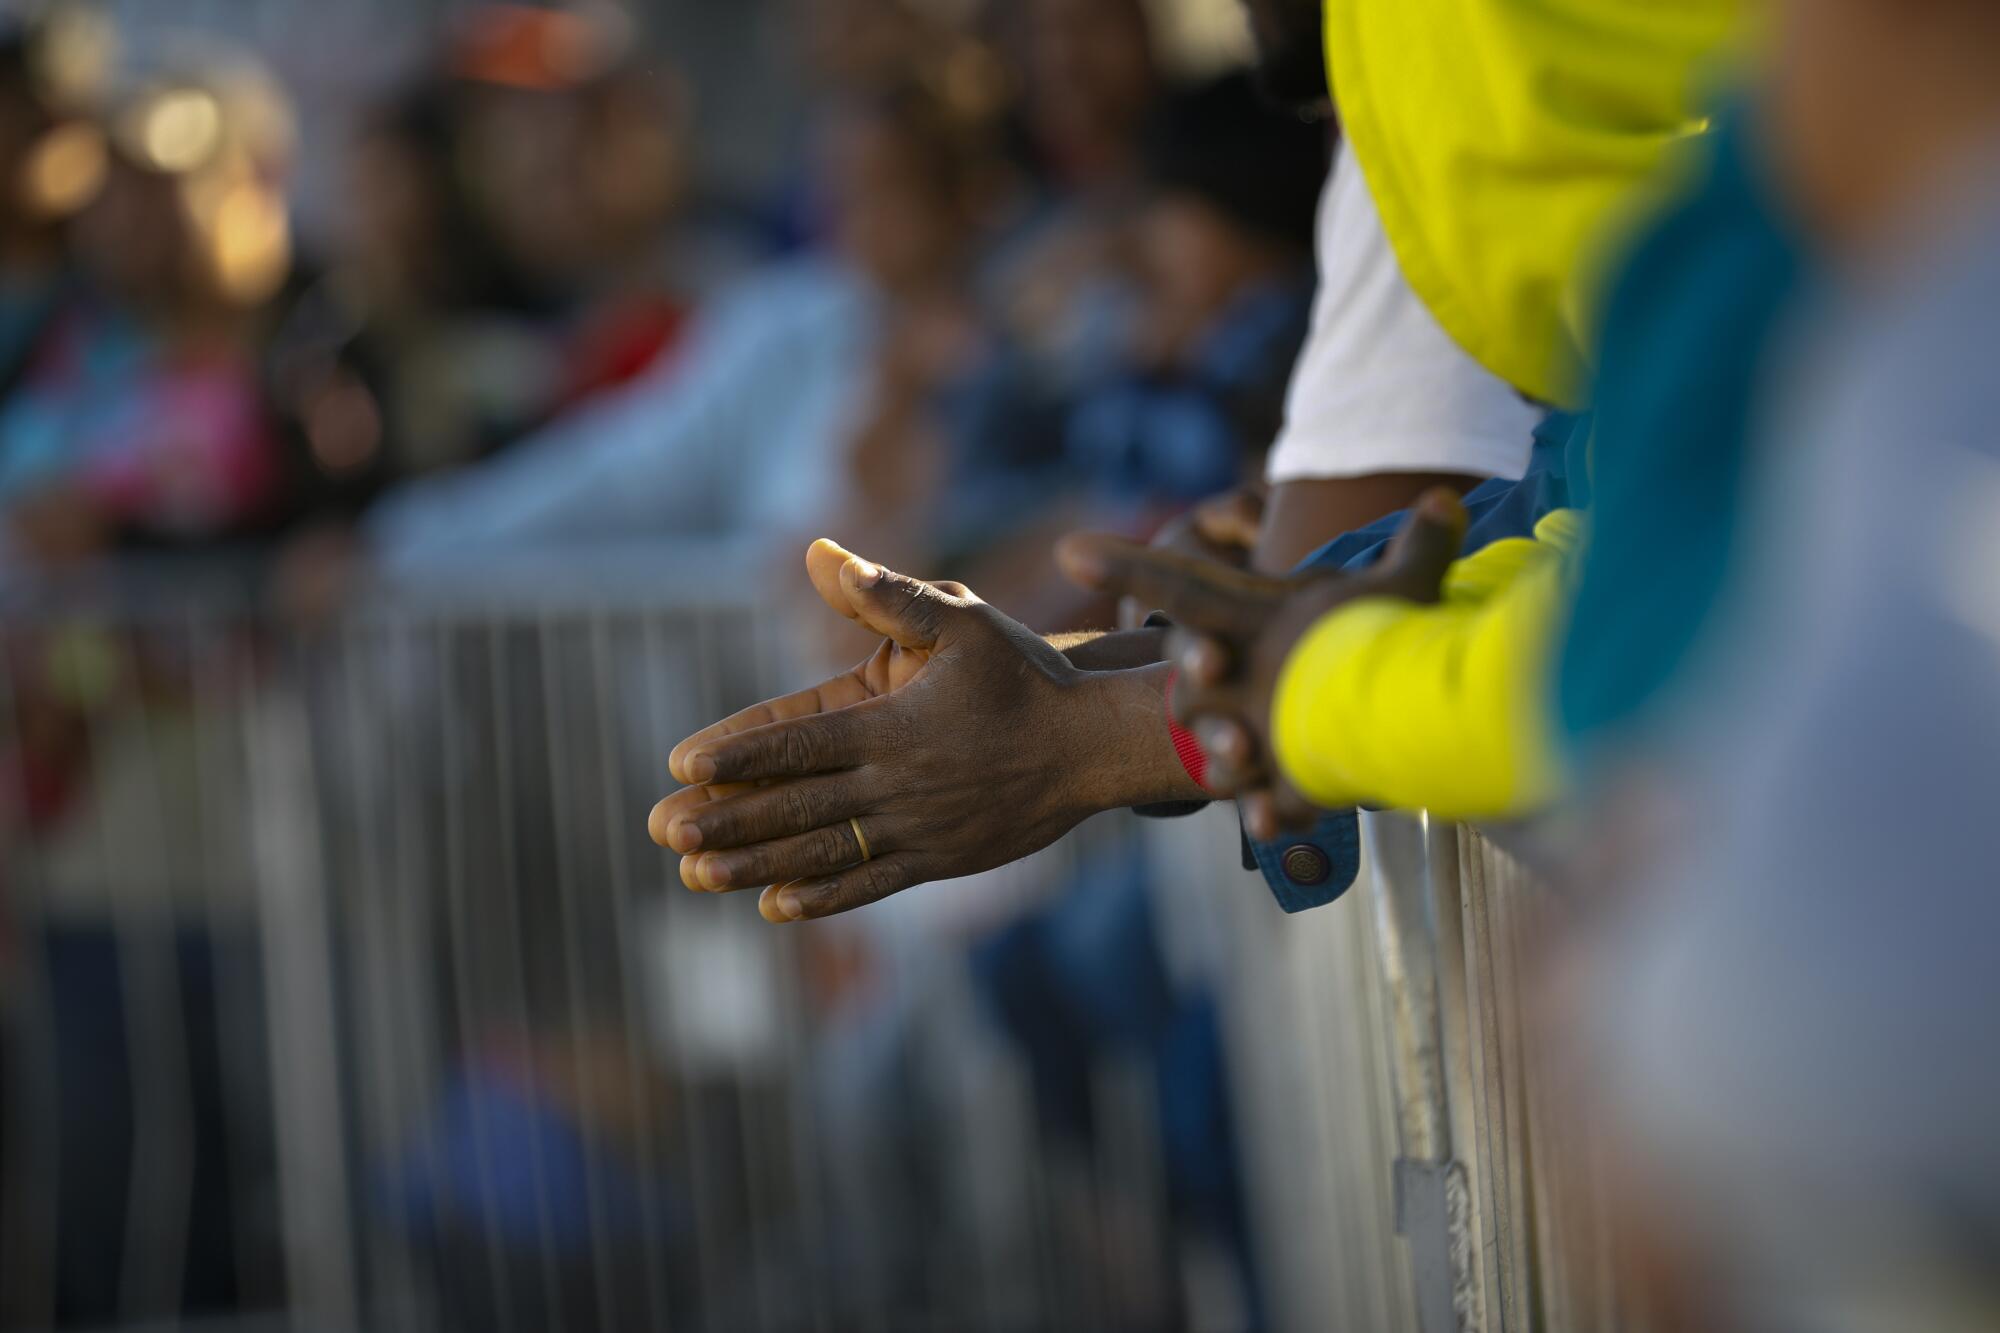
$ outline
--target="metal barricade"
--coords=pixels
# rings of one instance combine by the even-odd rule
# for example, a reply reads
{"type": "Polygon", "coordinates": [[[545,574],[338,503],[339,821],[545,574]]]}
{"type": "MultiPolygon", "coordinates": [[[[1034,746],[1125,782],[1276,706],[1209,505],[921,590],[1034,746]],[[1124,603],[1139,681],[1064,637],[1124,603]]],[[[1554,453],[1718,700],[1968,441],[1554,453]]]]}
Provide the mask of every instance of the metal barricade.
{"type": "Polygon", "coordinates": [[[765,927],[746,899],[689,895],[643,829],[670,744],[695,727],[804,678],[769,607],[728,579],[678,578],[678,595],[585,572],[553,585],[486,571],[476,588],[375,595],[337,624],[274,624],[240,588],[100,588],[8,606],[0,648],[0,902],[7,916],[0,1327],[137,1327],[211,1319],[219,1329],[584,1330],[1577,1329],[1612,1327],[1607,1263],[1561,1099],[1543,1095],[1517,1007],[1540,894],[1475,834],[1371,815],[1367,880],[1333,908],[1288,919],[1240,864],[1230,810],[1162,823],[1105,817],[1028,862],[800,931],[765,927]],[[1194,1141],[1243,1192],[1204,1212],[1188,1201],[1189,1130],[1163,1121],[1161,1049],[1129,1032],[1082,1048],[1037,1049],[1055,1010],[1009,1014],[1042,985],[1016,952],[1073,885],[1115,880],[1145,884],[1136,916],[1082,925],[1084,940],[1145,933],[1141,990],[1214,997],[1230,1129],[1194,1141]],[[1240,1235],[1188,1221],[1242,1212],[1240,1235]]]}
{"type": "Polygon", "coordinates": [[[1386,985],[1397,1111],[1397,1227],[1410,1244],[1421,1333],[1630,1329],[1637,1314],[1621,1306],[1616,1278],[1617,1230],[1603,1191],[1602,1146],[1545,1021],[1547,972],[1557,961],[1567,905],[1499,845],[1478,831],[1405,814],[1364,814],[1369,900],[1386,985]]]}
{"type": "Polygon", "coordinates": [[[1135,820],[1103,819],[1031,861],[804,932],[764,926],[747,899],[689,895],[643,828],[671,743],[698,725],[796,682],[781,627],[733,582],[693,578],[677,600],[588,576],[554,588],[489,576],[480,594],[378,596],[335,625],[275,625],[238,589],[100,587],[8,604],[0,676],[0,761],[8,777],[0,876],[8,922],[1,1315],[7,1328],[138,1327],[206,1319],[226,1328],[692,1330],[1249,1327],[1251,1296],[1173,1234],[1150,1058],[1142,1048],[1100,1051],[1081,1074],[1088,1139],[1052,1132],[1035,1063],[995,1021],[976,946],[1090,867],[1137,857],[1135,820]]]}

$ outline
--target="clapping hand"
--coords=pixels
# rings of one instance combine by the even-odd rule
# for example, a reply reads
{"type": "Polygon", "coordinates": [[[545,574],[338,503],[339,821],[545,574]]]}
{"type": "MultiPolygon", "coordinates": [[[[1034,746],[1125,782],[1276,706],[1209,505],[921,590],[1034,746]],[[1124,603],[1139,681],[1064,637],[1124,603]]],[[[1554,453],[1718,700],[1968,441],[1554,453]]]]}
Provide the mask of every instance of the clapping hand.
{"type": "Polygon", "coordinates": [[[965,587],[898,575],[822,541],[808,554],[809,575],[828,606],[886,637],[864,663],[811,689],[746,710],[683,741],[669,756],[673,777],[688,786],[657,804],[648,823],[654,840],[682,854],[681,877],[691,890],[718,892],[761,886],[760,912],[772,922],[807,919],[849,910],[923,882],[973,874],[1029,855],[1101,809],[1199,797],[1174,757],[1163,720],[1164,667],[1084,672],[1033,632],[982,602],[965,587]]]}
{"type": "Polygon", "coordinates": [[[1238,798],[1249,833],[1262,841],[1310,824],[1319,812],[1284,776],[1271,739],[1272,710],[1283,666],[1303,634],[1327,613],[1361,598],[1392,597],[1422,603],[1439,601],[1443,577],[1459,551],[1467,517],[1452,492],[1440,488],[1422,496],[1378,565],[1362,572],[1308,571],[1281,578],[1264,576],[1173,551],[1150,549],[1109,536],[1083,535],[1064,540],[1058,556],[1069,577],[1093,590],[1129,596],[1164,611],[1177,624],[1166,649],[1178,672],[1172,704],[1176,717],[1193,731],[1208,757],[1206,784],[1214,794],[1238,798]]]}

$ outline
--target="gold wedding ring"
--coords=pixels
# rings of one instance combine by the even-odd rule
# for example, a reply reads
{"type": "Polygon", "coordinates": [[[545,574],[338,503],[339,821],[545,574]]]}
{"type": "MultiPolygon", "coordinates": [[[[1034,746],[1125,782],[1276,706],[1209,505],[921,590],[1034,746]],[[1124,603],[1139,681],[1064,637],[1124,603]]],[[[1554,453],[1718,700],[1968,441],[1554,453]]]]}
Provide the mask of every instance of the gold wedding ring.
{"type": "Polygon", "coordinates": [[[849,823],[860,852],[862,862],[867,863],[873,859],[869,844],[859,823],[858,817],[850,818],[849,823]]]}

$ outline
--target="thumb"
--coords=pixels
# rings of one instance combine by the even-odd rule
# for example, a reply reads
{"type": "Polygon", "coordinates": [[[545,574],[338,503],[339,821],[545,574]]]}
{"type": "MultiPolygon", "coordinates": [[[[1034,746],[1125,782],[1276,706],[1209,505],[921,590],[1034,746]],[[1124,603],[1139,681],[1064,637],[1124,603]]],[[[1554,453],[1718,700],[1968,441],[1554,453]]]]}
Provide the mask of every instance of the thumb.
{"type": "Polygon", "coordinates": [[[807,574],[814,588],[829,608],[848,619],[858,621],[860,618],[841,582],[841,569],[856,556],[831,539],[821,538],[812,543],[806,554],[807,574]]]}
{"type": "Polygon", "coordinates": [[[1415,504],[1372,575],[1395,595],[1419,602],[1434,602],[1440,599],[1443,581],[1450,566],[1458,559],[1467,524],[1467,514],[1455,493],[1439,487],[1425,493],[1415,504]]]}
{"type": "Polygon", "coordinates": [[[1248,552],[1255,548],[1260,534],[1265,506],[1264,495],[1252,490],[1240,489],[1196,507],[1192,520],[1196,533],[1211,545],[1233,552],[1248,552]]]}
{"type": "Polygon", "coordinates": [[[856,620],[865,627],[888,638],[906,649],[927,650],[934,648],[954,618],[969,612],[972,599],[954,594],[964,591],[955,584],[950,589],[889,570],[856,556],[847,560],[839,570],[839,586],[856,620]]]}

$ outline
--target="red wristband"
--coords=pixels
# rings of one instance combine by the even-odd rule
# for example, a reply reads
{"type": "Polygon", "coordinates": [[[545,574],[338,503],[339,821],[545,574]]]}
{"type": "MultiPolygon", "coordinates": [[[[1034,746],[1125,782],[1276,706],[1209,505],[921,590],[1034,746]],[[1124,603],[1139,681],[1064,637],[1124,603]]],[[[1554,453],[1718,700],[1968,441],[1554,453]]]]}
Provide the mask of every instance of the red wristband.
{"type": "Polygon", "coordinates": [[[1173,708],[1174,692],[1178,676],[1178,668],[1170,670],[1165,689],[1166,715],[1170,738],[1179,759],[1192,781],[1205,791],[1209,790],[1205,781],[1207,762],[1205,753],[1195,735],[1175,720],[1173,708]]]}

